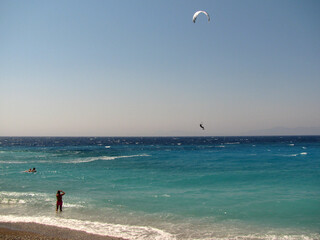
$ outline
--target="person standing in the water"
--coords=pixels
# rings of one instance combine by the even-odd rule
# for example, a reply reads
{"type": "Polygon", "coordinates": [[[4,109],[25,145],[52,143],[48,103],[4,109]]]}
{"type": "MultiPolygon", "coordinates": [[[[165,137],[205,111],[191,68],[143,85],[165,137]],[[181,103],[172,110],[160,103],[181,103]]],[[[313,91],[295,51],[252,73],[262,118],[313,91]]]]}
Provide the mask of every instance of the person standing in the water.
{"type": "Polygon", "coordinates": [[[57,199],[56,207],[56,211],[58,211],[59,206],[60,208],[60,213],[62,210],[62,206],[63,202],[62,200],[62,196],[65,195],[65,192],[61,190],[58,190],[56,195],[57,199]]]}

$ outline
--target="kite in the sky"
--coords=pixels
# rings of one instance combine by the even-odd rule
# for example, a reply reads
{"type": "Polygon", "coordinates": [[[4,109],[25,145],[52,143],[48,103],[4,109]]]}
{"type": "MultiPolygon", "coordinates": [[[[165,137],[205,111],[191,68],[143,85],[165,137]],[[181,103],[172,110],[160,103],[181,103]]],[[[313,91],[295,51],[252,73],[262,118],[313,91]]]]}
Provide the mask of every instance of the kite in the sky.
{"type": "Polygon", "coordinates": [[[210,17],[208,13],[205,11],[197,11],[193,16],[193,22],[195,23],[197,18],[200,13],[202,13],[206,15],[208,19],[208,23],[210,21],[210,17]]]}
{"type": "Polygon", "coordinates": [[[202,123],[200,123],[200,128],[201,126],[202,130],[206,130],[205,129],[202,123]]]}

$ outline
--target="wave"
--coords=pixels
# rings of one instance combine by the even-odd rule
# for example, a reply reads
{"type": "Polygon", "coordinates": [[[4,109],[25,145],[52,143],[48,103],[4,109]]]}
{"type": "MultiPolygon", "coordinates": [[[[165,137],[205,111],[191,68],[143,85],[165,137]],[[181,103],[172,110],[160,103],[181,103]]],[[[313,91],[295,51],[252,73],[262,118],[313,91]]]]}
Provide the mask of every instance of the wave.
{"type": "Polygon", "coordinates": [[[289,157],[295,157],[299,155],[300,154],[291,154],[289,155],[284,155],[282,156],[289,157]]]}
{"type": "Polygon", "coordinates": [[[2,196],[13,197],[34,197],[36,196],[45,197],[49,195],[45,193],[41,193],[25,192],[6,192],[4,191],[0,193],[1,198],[2,196]]]}
{"type": "Polygon", "coordinates": [[[161,195],[153,195],[154,198],[161,198],[159,197],[169,198],[172,196],[168,194],[163,194],[161,195]]]}
{"type": "Polygon", "coordinates": [[[139,154],[137,155],[133,155],[115,156],[102,156],[96,157],[82,158],[82,159],[80,158],[72,160],[61,162],[64,163],[71,163],[75,164],[80,163],[84,163],[96,161],[100,160],[107,161],[113,160],[121,158],[141,157],[146,157],[151,155],[145,154],[139,154]]]}
{"type": "Polygon", "coordinates": [[[1,204],[5,204],[9,205],[16,204],[25,204],[26,202],[25,200],[19,199],[14,199],[2,198],[0,201],[1,204]]]}
{"type": "Polygon", "coordinates": [[[0,215],[0,222],[7,223],[31,223],[63,228],[68,228],[66,229],[81,231],[102,236],[107,236],[135,240],[147,240],[151,239],[160,240],[175,240],[180,239],[189,240],[193,239],[204,240],[228,240],[232,239],[243,240],[301,240],[299,239],[309,240],[320,239],[319,233],[313,232],[301,232],[294,230],[284,229],[265,231],[246,233],[247,230],[241,230],[233,231],[236,229],[221,226],[217,229],[213,228],[209,231],[202,232],[201,227],[199,232],[191,227],[186,229],[190,225],[183,225],[179,227],[178,225],[171,230],[177,233],[172,233],[156,228],[149,226],[141,226],[131,225],[115,224],[93,221],[88,221],[68,218],[64,218],[60,215],[55,217],[37,216],[24,216],[4,215],[0,215]],[[200,231],[203,234],[199,235],[200,231]]]}
{"type": "Polygon", "coordinates": [[[83,208],[84,206],[85,205],[78,204],[64,203],[63,206],[65,208],[83,208]]]}
{"type": "MultiPolygon", "coordinates": [[[[53,194],[40,193],[26,192],[0,192],[0,204],[10,205],[31,204],[36,204],[34,203],[40,204],[44,204],[55,205],[55,195],[53,194]]],[[[63,206],[66,208],[83,208],[84,206],[84,202],[77,202],[75,203],[65,203],[63,206]]]]}
{"type": "Polygon", "coordinates": [[[12,161],[8,160],[10,161],[0,161],[0,163],[5,164],[23,164],[28,163],[30,162],[24,161],[12,161]]]}
{"type": "Polygon", "coordinates": [[[277,156],[286,157],[296,157],[302,155],[306,155],[309,153],[305,152],[300,152],[302,153],[288,154],[277,154],[277,156]]]}
{"type": "Polygon", "coordinates": [[[103,222],[86,221],[74,219],[69,219],[58,217],[46,217],[40,216],[26,217],[22,217],[11,215],[2,215],[0,218],[0,222],[11,223],[33,223],[51,226],[58,227],[67,228],[73,230],[84,231],[88,233],[95,234],[103,236],[109,236],[127,239],[138,240],[146,240],[150,239],[161,240],[176,240],[175,236],[169,233],[159,229],[151,227],[145,226],[136,226],[116,224],[102,223],[103,222]]]}
{"type": "Polygon", "coordinates": [[[31,203],[35,203],[41,201],[48,202],[50,201],[51,202],[52,200],[48,194],[41,193],[25,192],[1,192],[0,195],[0,202],[1,204],[12,205],[26,204],[31,203]]]}
{"type": "MultiPolygon", "coordinates": [[[[136,154],[138,155],[133,155],[115,156],[103,156],[95,157],[81,158],[73,159],[66,161],[59,161],[59,163],[74,163],[72,164],[79,163],[84,163],[91,162],[99,160],[110,161],[108,160],[113,160],[121,158],[141,157],[147,157],[151,155],[145,154],[136,154]]],[[[14,161],[11,160],[7,161],[0,161],[0,163],[5,164],[24,164],[29,163],[27,164],[36,163],[50,163],[54,162],[51,160],[47,160],[29,161],[14,161]]]]}
{"type": "Polygon", "coordinates": [[[0,161],[0,163],[5,164],[24,164],[39,163],[51,163],[54,161],[50,160],[52,161],[48,160],[41,160],[25,161],[14,161],[8,160],[10,161],[0,161]]]}
{"type": "MultiPolygon", "coordinates": [[[[263,234],[250,234],[246,235],[242,235],[231,238],[229,237],[215,238],[213,239],[220,240],[228,240],[232,239],[239,240],[314,240],[319,239],[319,236],[317,234],[313,234],[309,236],[305,235],[298,235],[300,234],[294,235],[289,235],[283,234],[283,235],[263,234]]],[[[201,239],[204,240],[212,240],[212,238],[204,238],[206,239],[201,239]]]]}

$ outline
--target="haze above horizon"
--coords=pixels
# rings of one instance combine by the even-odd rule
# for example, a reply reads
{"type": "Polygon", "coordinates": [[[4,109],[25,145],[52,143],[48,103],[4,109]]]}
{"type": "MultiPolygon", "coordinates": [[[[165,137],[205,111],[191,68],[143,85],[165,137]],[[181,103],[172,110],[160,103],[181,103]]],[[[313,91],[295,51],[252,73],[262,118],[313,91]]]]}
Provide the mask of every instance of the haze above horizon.
{"type": "Polygon", "coordinates": [[[0,136],[228,136],[272,134],[320,134],[320,1],[304,1],[290,0],[276,1],[231,0],[223,1],[200,0],[154,1],[141,0],[135,1],[98,0],[42,1],[38,0],[24,1],[2,0],[0,6],[0,136]],[[199,10],[206,10],[210,15],[210,23],[205,16],[199,15],[196,23],[192,23],[192,15],[199,10]],[[200,122],[205,126],[204,132],[199,126],[200,122]]]}

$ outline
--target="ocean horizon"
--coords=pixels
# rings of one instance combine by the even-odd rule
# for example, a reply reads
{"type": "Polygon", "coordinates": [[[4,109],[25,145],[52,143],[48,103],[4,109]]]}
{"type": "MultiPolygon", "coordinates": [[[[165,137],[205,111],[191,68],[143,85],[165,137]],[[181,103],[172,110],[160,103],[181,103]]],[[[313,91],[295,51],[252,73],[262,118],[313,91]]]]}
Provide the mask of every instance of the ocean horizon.
{"type": "Polygon", "coordinates": [[[0,137],[0,223],[35,223],[78,230],[99,235],[141,240],[148,239],[168,240],[193,239],[203,240],[216,239],[320,239],[320,136],[299,136],[236,136],[156,137],[0,137]],[[63,197],[63,212],[55,213],[57,189],[67,192],[63,197]],[[31,168],[36,168],[37,172],[31,173],[25,171],[31,168]]]}

